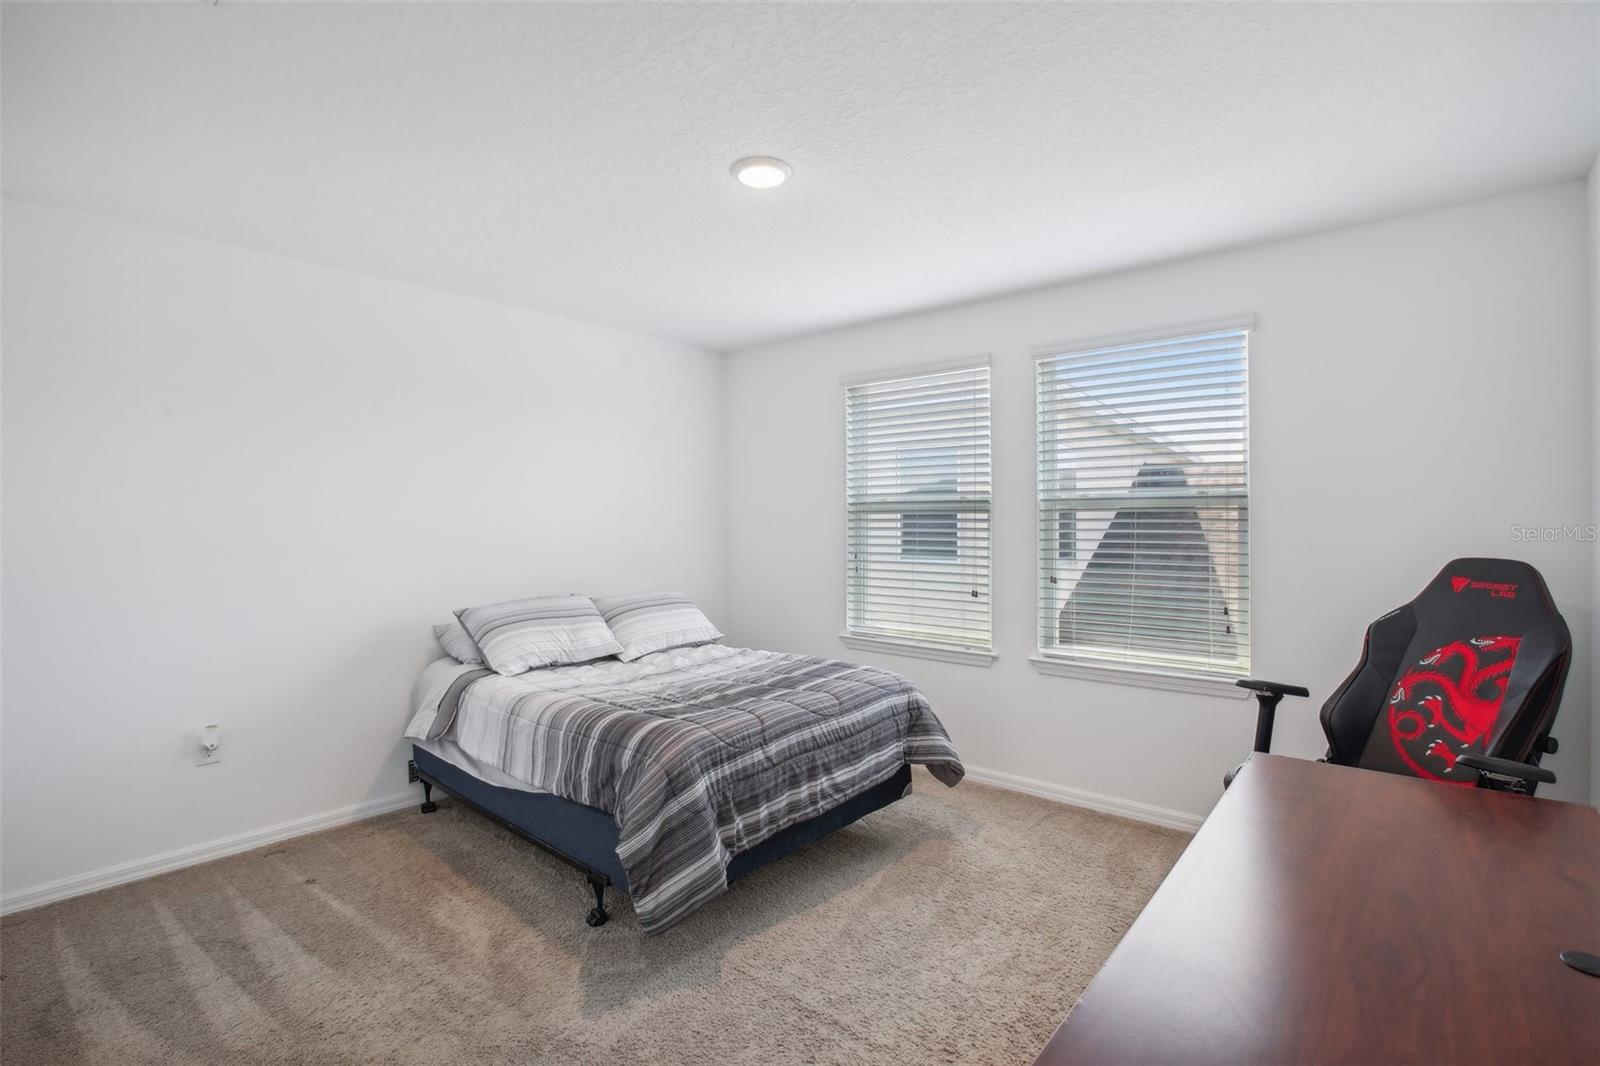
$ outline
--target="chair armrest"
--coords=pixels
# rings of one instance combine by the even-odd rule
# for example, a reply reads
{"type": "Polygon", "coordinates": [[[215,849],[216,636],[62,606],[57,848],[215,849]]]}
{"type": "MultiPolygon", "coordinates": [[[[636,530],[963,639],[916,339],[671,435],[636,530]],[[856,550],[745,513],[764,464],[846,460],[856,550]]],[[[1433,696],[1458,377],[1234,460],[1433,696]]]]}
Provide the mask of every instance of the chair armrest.
{"type": "Polygon", "coordinates": [[[1253,751],[1269,753],[1274,724],[1276,707],[1284,696],[1309,697],[1309,691],[1305,687],[1253,678],[1241,678],[1235,680],[1235,686],[1253,691],[1259,707],[1253,751]]]}
{"type": "Polygon", "coordinates": [[[1554,783],[1557,775],[1545,768],[1512,760],[1473,754],[1466,754],[1458,757],[1457,764],[1492,775],[1527,782],[1554,783]]]}
{"type": "Polygon", "coordinates": [[[1308,689],[1302,686],[1283,683],[1253,678],[1240,678],[1235,681],[1236,686],[1257,692],[1277,695],[1278,697],[1289,696],[1308,698],[1310,694],[1308,689]]]}

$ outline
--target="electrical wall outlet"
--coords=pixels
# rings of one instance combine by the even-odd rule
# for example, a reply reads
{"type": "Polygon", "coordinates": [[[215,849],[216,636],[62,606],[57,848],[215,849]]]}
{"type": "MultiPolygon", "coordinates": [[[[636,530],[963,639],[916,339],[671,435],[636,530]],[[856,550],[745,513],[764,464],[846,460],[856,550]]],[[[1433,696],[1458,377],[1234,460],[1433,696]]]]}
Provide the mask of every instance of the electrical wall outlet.
{"type": "Polygon", "coordinates": [[[205,766],[219,763],[221,758],[220,747],[220,728],[216,725],[208,725],[195,735],[194,762],[196,766],[205,766]]]}

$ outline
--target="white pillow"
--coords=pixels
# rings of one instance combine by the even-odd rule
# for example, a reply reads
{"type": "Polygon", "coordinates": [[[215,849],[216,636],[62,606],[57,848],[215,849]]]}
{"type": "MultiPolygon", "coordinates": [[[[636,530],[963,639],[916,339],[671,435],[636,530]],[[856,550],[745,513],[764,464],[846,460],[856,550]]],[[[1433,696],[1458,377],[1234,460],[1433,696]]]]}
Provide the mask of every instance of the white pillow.
{"type": "Polygon", "coordinates": [[[444,652],[464,665],[481,665],[484,661],[478,648],[463,628],[458,620],[452,619],[449,623],[432,627],[440,647],[444,652]]]}
{"type": "Polygon", "coordinates": [[[488,667],[503,675],[510,676],[546,666],[582,663],[619,654],[622,650],[591,600],[580,595],[538,597],[459,610],[455,613],[466,633],[475,643],[488,667]]]}
{"type": "Polygon", "coordinates": [[[619,657],[622,661],[631,662],[647,654],[674,648],[712,643],[724,636],[684,594],[668,590],[598,598],[593,601],[621,647],[619,657]]]}

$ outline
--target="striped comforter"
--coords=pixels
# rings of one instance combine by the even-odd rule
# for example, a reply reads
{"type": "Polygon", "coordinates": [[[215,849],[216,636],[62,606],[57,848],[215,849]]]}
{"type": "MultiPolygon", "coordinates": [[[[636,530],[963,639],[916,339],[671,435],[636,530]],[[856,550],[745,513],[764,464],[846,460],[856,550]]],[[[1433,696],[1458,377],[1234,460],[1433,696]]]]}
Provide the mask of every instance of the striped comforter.
{"type": "Polygon", "coordinates": [[[725,869],[732,856],[892,776],[904,762],[925,764],[945,785],[955,786],[965,773],[948,736],[925,699],[906,679],[885,670],[820,658],[710,645],[650,654],[631,664],[614,661],[533,671],[513,677],[443,659],[426,669],[415,690],[408,739],[451,739],[468,754],[536,788],[610,812],[619,826],[619,853],[640,925],[648,932],[667,928],[727,888],[725,869]]]}

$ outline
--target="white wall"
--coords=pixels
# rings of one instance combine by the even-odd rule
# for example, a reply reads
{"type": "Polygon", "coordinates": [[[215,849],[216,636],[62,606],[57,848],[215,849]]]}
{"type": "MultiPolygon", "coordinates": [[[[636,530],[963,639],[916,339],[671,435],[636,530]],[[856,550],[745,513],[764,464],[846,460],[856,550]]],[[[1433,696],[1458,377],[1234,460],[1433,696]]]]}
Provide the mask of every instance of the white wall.
{"type": "Polygon", "coordinates": [[[1255,312],[1251,354],[1253,618],[1255,674],[1309,685],[1315,696],[1281,710],[1275,751],[1316,757],[1324,748],[1315,710],[1357,660],[1365,625],[1414,594],[1451,557],[1476,554],[1522,557],[1542,570],[1572,627],[1579,655],[1556,730],[1566,747],[1548,762],[1561,778],[1549,796],[1581,799],[1589,796],[1589,708],[1593,546],[1582,542],[1514,543],[1511,525],[1582,525],[1592,520],[1594,488],[1585,189],[1575,182],[1462,206],[737,352],[728,369],[729,588],[732,638],[756,646],[840,656],[843,612],[842,376],[987,352],[993,355],[995,665],[985,668],[859,652],[848,654],[898,669],[922,684],[969,765],[1192,814],[1206,812],[1220,793],[1220,776],[1250,750],[1253,703],[1037,675],[1026,659],[1034,647],[1033,346],[1255,312]]]}
{"type": "Polygon", "coordinates": [[[402,730],[410,684],[435,651],[429,627],[458,606],[534,593],[681,586],[722,616],[722,356],[698,349],[11,200],[4,210],[4,436],[3,889],[9,898],[45,883],[406,791],[402,730]],[[191,765],[189,733],[210,721],[223,726],[223,762],[203,769],[191,765]]]}
{"type": "MultiPolygon", "coordinates": [[[[1600,530],[1600,155],[1598,155],[1587,179],[1590,247],[1591,375],[1592,423],[1591,459],[1594,464],[1594,525],[1600,530]]],[[[1600,540],[1595,543],[1595,582],[1590,605],[1594,628],[1592,636],[1591,693],[1600,696],[1600,540]]],[[[1600,727],[1591,726],[1591,801],[1600,807],[1600,727]]]]}

